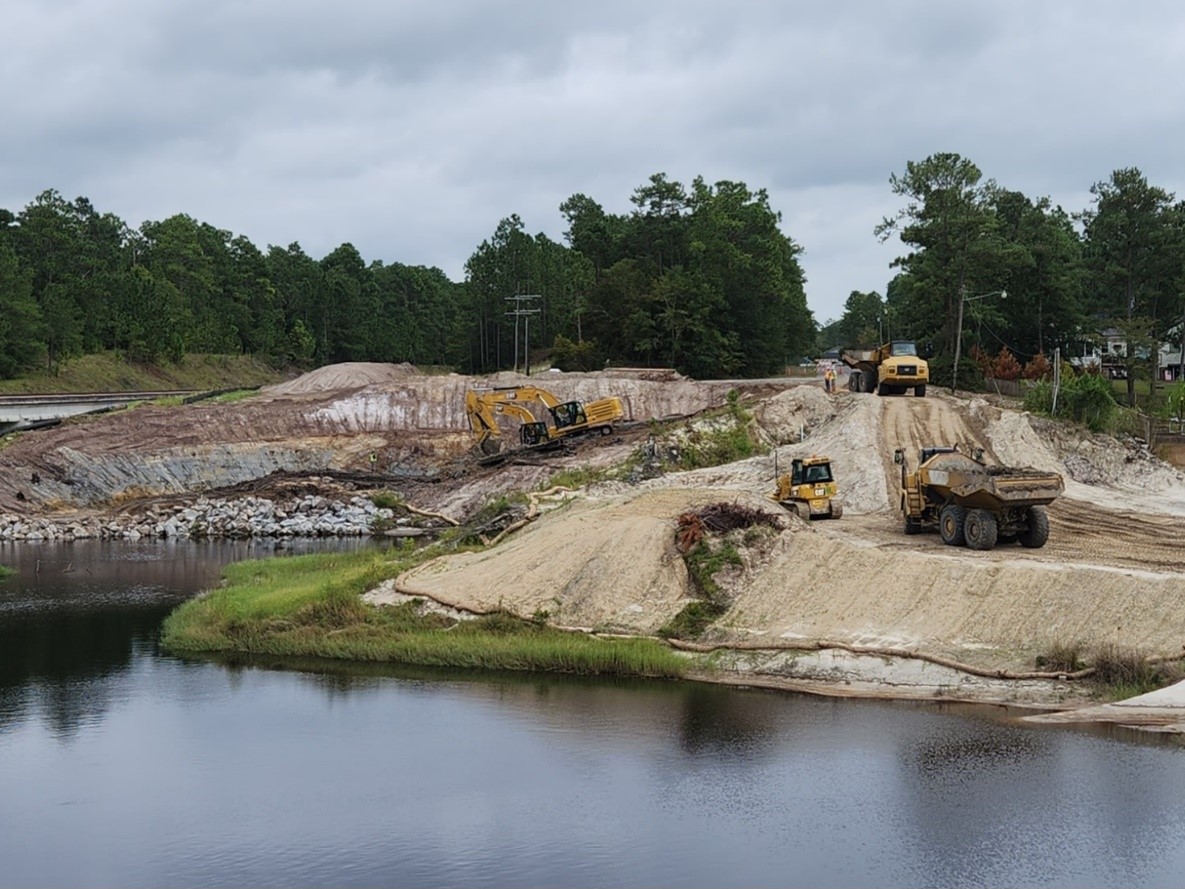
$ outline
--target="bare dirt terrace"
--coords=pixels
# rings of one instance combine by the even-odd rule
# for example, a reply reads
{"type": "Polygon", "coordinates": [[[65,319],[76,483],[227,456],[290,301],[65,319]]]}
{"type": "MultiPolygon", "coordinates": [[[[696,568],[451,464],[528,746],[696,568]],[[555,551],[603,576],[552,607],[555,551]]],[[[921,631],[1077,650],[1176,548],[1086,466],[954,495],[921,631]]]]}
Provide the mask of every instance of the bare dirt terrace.
{"type": "Polygon", "coordinates": [[[482,467],[473,458],[463,396],[468,387],[521,383],[512,373],[484,379],[421,373],[406,364],[329,366],[236,403],[139,407],[15,437],[0,453],[0,510],[27,513],[123,509],[143,498],[183,497],[327,472],[374,474],[373,484],[398,491],[415,506],[464,520],[497,494],[540,489],[560,468],[613,466],[631,457],[652,430],[670,447],[737,389],[767,455],[721,466],[627,482],[610,480],[541,500],[540,517],[490,550],[434,560],[399,579],[400,591],[469,610],[507,608],[525,616],[544,613],[561,625],[616,632],[653,633],[686,606],[695,591],[673,538],[678,515],[713,502],[734,502],[776,514],[780,528],[742,546],[743,565],[722,574],[731,606],[704,638],[727,647],[718,662],[740,681],[788,685],[824,680],[840,691],[1032,702],[1074,697],[1074,688],[1053,681],[997,683],[991,673],[1033,671],[1036,657],[1057,644],[1125,646],[1148,654],[1171,655],[1185,651],[1185,476],[1132,441],[1121,441],[1043,420],[981,397],[880,397],[841,391],[829,397],[812,381],[696,382],[668,372],[620,371],[530,378],[565,399],[623,398],[630,421],[607,439],[590,440],[558,456],[482,467]],[[922,444],[982,446],[989,460],[1056,471],[1066,479],[1066,494],[1050,508],[1052,531],[1047,547],[1035,551],[1011,545],[984,552],[944,546],[936,535],[904,536],[898,515],[899,469],[891,460],[897,446],[915,458],[922,444]],[[806,523],[771,503],[775,458],[784,471],[792,457],[812,453],[831,456],[846,511],[840,521],[806,523]],[[915,652],[931,659],[893,665],[862,649],[915,652]],[[947,660],[975,667],[983,676],[949,670],[947,660]]]}

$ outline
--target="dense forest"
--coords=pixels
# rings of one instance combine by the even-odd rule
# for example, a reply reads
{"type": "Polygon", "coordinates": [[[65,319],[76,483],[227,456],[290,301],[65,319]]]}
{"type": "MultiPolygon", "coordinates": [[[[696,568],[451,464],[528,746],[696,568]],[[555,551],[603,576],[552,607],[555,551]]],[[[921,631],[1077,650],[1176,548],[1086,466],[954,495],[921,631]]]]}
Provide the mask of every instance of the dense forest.
{"type": "Polygon", "coordinates": [[[296,244],[262,250],[245,238],[183,214],[133,227],[81,197],[69,202],[55,190],[45,191],[19,212],[0,209],[0,378],[94,352],[113,351],[135,362],[175,362],[188,353],[248,354],[310,366],[342,361],[407,361],[479,373],[525,366],[525,351],[549,350],[554,365],[575,370],[614,364],[675,367],[696,378],[769,375],[822,347],[863,345],[890,335],[916,338],[940,370],[951,363],[960,303],[965,309],[963,351],[1007,349],[1022,362],[1058,347],[1068,349],[1105,327],[1119,328],[1133,345],[1160,342],[1185,315],[1185,205],[1130,168],[1094,185],[1092,206],[1075,214],[983,179],[977,166],[956,154],[936,154],[890,177],[889,186],[905,205],[868,237],[899,238],[904,249],[884,294],[852,292],[841,318],[819,328],[807,307],[799,244],[786,235],[765,191],[730,181],[684,185],[657,173],[630,195],[631,212],[613,215],[587,195],[575,194],[558,207],[568,225],[563,243],[528,233],[518,215],[505,217],[469,257],[463,282],[452,282],[440,269],[365,260],[349,242],[316,260],[296,244]]]}
{"type": "MultiPolygon", "coordinates": [[[[1103,331],[1112,330],[1128,344],[1129,384],[1148,373],[1148,360],[1162,341],[1180,342],[1185,314],[1185,203],[1150,183],[1138,169],[1121,169],[1091,187],[1092,206],[1072,215],[1044,198],[1034,199],[985,179],[976,165],[956,154],[936,154],[889,178],[893,193],[905,201],[899,212],[879,225],[874,234],[883,239],[897,236],[906,249],[884,294],[851,292],[842,317],[821,327],[818,347],[866,345],[887,336],[916,339],[940,379],[950,371],[962,303],[962,355],[1004,353],[1020,364],[1045,361],[1057,347],[1065,357],[1100,339],[1103,331]]],[[[975,368],[960,365],[960,379],[971,379],[975,368]]]]}
{"type": "Polygon", "coordinates": [[[553,361],[572,370],[600,367],[608,362],[676,367],[692,375],[780,373],[788,357],[808,349],[816,330],[806,305],[798,246],[783,234],[765,193],[731,182],[685,187],[658,173],[632,195],[635,211],[616,217],[582,194],[571,197],[561,208],[570,226],[567,246],[527,232],[517,215],[504,219],[467,261],[465,282],[452,282],[439,269],[366,260],[348,243],[315,260],[295,244],[261,250],[247,239],[181,214],[132,229],[115,215],[98,211],[86,197],[68,201],[51,189],[17,213],[0,209],[0,376],[8,377],[86,353],[113,350],[136,362],[178,361],[187,353],[247,353],[310,366],[342,361],[406,361],[483,372],[525,365],[526,347],[554,347],[553,361]]]}

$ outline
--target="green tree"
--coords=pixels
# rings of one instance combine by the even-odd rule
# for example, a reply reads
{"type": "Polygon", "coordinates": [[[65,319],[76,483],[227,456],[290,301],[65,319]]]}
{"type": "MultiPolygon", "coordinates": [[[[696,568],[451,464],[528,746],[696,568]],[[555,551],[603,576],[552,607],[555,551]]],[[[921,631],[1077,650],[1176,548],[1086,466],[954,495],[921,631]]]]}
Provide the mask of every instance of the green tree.
{"type": "Polygon", "coordinates": [[[33,297],[32,272],[21,268],[17,255],[10,245],[0,240],[0,377],[9,378],[31,368],[41,360],[44,350],[43,323],[39,306],[33,297]]]}
{"type": "Polygon", "coordinates": [[[1084,253],[1089,274],[1087,280],[1087,304],[1113,326],[1122,328],[1132,339],[1127,346],[1129,404],[1135,405],[1135,364],[1147,358],[1148,348],[1140,349],[1136,340],[1147,338],[1155,344],[1172,319],[1166,316],[1166,308],[1176,315],[1181,269],[1181,244],[1176,216],[1172,207],[1173,195],[1149,184],[1139,169],[1127,168],[1114,171],[1109,180],[1093,185],[1094,207],[1080,214],[1084,227],[1084,253]]]}
{"type": "Polygon", "coordinates": [[[952,355],[956,346],[960,295],[1002,290],[1001,279],[1007,268],[1007,246],[999,237],[993,201],[997,188],[993,180],[984,181],[977,165],[955,153],[939,153],[918,162],[908,162],[904,175],[890,177],[892,192],[908,202],[894,217],[886,218],[874,231],[882,241],[895,234],[913,250],[892,263],[903,270],[894,304],[894,321],[902,324],[905,333],[930,344],[939,354],[952,355]]]}
{"type": "Polygon", "coordinates": [[[832,329],[832,337],[837,340],[833,345],[849,348],[874,348],[882,344],[887,336],[885,321],[885,302],[879,293],[852,291],[845,303],[843,315],[832,329]]]}
{"type": "Polygon", "coordinates": [[[283,320],[285,331],[281,340],[284,354],[298,361],[312,361],[314,356],[326,354],[328,349],[325,337],[329,323],[325,317],[326,307],[322,298],[325,274],[320,264],[305,253],[299,243],[294,242],[286,248],[270,246],[266,256],[266,272],[275,294],[275,302],[283,320]]]}
{"type": "Polygon", "coordinates": [[[377,294],[362,257],[352,244],[344,243],[322,259],[320,264],[324,275],[320,298],[323,303],[320,314],[322,326],[319,356],[322,362],[361,361],[370,359],[371,336],[378,316],[377,294]]]}
{"type": "Polygon", "coordinates": [[[1019,192],[1000,190],[993,198],[1001,238],[1009,246],[1007,271],[999,283],[1009,297],[996,306],[1004,321],[996,347],[1006,344],[1023,355],[1030,357],[1049,351],[1055,346],[1066,347],[1078,336],[1083,323],[1081,304],[1083,270],[1081,242],[1073,228],[1072,219],[1059,207],[1052,207],[1048,198],[1032,201],[1019,192]]]}

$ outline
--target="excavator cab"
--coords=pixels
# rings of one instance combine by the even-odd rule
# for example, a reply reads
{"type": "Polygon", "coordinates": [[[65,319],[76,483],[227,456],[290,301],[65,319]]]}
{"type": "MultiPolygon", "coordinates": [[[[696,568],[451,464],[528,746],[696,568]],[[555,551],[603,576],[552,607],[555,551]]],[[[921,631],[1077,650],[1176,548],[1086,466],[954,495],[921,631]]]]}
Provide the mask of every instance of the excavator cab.
{"type": "Polygon", "coordinates": [[[583,404],[577,401],[569,401],[557,405],[550,409],[557,429],[562,429],[573,426],[588,423],[583,404]]]}
{"type": "Polygon", "coordinates": [[[523,423],[520,428],[520,443],[525,446],[534,446],[549,441],[550,437],[546,423],[539,421],[533,422],[523,423]]]}

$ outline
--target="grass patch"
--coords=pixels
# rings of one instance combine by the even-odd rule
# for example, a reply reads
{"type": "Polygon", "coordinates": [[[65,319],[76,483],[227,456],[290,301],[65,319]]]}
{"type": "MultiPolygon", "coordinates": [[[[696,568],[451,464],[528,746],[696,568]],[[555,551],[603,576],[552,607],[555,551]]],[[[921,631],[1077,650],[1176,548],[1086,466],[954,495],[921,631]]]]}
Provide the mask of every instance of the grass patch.
{"type": "Polygon", "coordinates": [[[611,471],[603,468],[574,467],[567,469],[561,470],[551,475],[547,482],[539,487],[541,491],[557,486],[578,489],[605,480],[611,476],[611,471]]]}
{"type": "Polygon", "coordinates": [[[502,495],[487,500],[482,506],[471,518],[468,524],[472,526],[478,526],[492,521],[500,516],[517,508],[521,508],[530,503],[527,494],[517,493],[502,495]]]}
{"type": "Polygon", "coordinates": [[[765,449],[757,440],[752,430],[752,415],[741,405],[738,393],[734,390],[728,393],[726,407],[716,414],[708,417],[709,427],[701,429],[693,429],[679,451],[678,464],[681,469],[688,470],[721,465],[745,459],[763,453],[765,449]]]}
{"type": "Polygon", "coordinates": [[[5,565],[0,565],[0,580],[6,579],[15,575],[18,573],[15,569],[5,565]]]}
{"type": "Polygon", "coordinates": [[[25,375],[15,379],[0,381],[0,394],[39,394],[152,390],[214,390],[257,386],[279,382],[292,375],[252,356],[190,354],[175,364],[146,365],[129,362],[116,351],[82,356],[62,362],[54,370],[25,375]]]}
{"type": "Polygon", "coordinates": [[[1146,693],[1162,687],[1179,677],[1179,668],[1175,665],[1152,663],[1142,654],[1134,650],[1111,644],[1096,648],[1091,658],[1091,664],[1097,670],[1093,677],[1111,699],[1121,699],[1146,693]]]}
{"type": "Polygon", "coordinates": [[[706,539],[702,539],[684,555],[684,561],[688,569],[691,580],[700,597],[687,604],[679,613],[658,630],[658,635],[665,638],[698,639],[714,621],[726,612],[729,606],[726,596],[714,576],[726,566],[743,564],[735,546],[725,540],[714,546],[706,539]]]}
{"type": "Polygon", "coordinates": [[[258,388],[243,388],[221,393],[208,399],[208,402],[220,404],[224,404],[235,403],[252,397],[258,394],[258,388]]]}
{"type": "Polygon", "coordinates": [[[604,639],[559,630],[502,612],[462,622],[434,614],[420,614],[416,603],[377,608],[363,603],[360,594],[440,550],[402,548],[360,553],[300,556],[231,564],[225,571],[226,585],[175,609],[162,626],[162,645],[170,652],[226,652],[387,662],[423,666],[440,666],[627,676],[675,677],[683,674],[687,661],[653,639],[604,639]]]}
{"type": "Polygon", "coordinates": [[[693,640],[700,638],[712,623],[726,612],[728,606],[704,600],[695,600],[690,602],[676,615],[658,630],[658,635],[664,638],[686,639],[693,640]]]}
{"type": "Polygon", "coordinates": [[[1080,643],[1065,643],[1059,642],[1053,644],[1046,654],[1036,656],[1036,667],[1042,671],[1072,673],[1082,669],[1086,666],[1082,659],[1082,647],[1080,643]]]}
{"type": "Polygon", "coordinates": [[[382,490],[384,491],[377,491],[369,495],[369,498],[376,508],[393,510],[403,508],[404,504],[402,496],[396,492],[382,490]]]}

